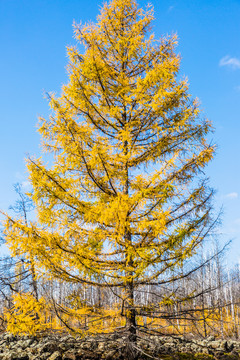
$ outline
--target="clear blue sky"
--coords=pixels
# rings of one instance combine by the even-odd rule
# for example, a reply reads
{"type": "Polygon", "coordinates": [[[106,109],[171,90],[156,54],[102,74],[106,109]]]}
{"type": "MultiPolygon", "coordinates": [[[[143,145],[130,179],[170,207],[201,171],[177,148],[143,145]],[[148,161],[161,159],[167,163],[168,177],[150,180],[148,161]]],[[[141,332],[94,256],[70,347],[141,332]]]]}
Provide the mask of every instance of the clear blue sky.
{"type": "MultiPolygon", "coordinates": [[[[48,102],[43,98],[44,91],[53,91],[59,93],[62,84],[67,81],[66,70],[67,61],[66,46],[74,43],[72,27],[73,19],[77,22],[95,20],[102,2],[95,0],[0,0],[0,42],[1,46],[0,67],[0,165],[1,172],[0,183],[0,208],[5,210],[17,199],[13,190],[13,183],[20,182],[26,185],[26,173],[24,159],[28,154],[40,155],[40,138],[36,131],[37,115],[48,116],[48,102]]],[[[217,156],[207,169],[207,173],[210,177],[212,186],[217,190],[216,199],[216,209],[223,205],[224,211],[221,231],[226,239],[234,239],[229,254],[230,262],[237,262],[240,258],[240,20],[240,0],[152,0],[155,10],[154,32],[157,36],[175,33],[179,35],[179,45],[177,49],[182,58],[181,73],[189,77],[191,95],[199,97],[204,114],[212,121],[216,130],[213,139],[218,145],[217,156]]],[[[137,2],[143,7],[148,1],[141,0],[137,2]]]]}

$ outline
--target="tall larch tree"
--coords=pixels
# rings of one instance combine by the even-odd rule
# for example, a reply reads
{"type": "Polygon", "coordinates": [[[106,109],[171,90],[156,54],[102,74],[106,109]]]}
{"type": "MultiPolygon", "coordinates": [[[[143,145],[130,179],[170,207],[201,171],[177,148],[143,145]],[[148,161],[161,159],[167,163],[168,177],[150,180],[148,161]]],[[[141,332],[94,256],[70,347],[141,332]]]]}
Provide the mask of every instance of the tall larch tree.
{"type": "Polygon", "coordinates": [[[208,144],[207,135],[211,130],[211,124],[200,114],[198,102],[189,96],[187,80],[179,78],[180,57],[174,52],[176,36],[162,37],[159,41],[149,34],[151,22],[154,20],[152,6],[144,10],[139,8],[135,0],[115,0],[103,6],[96,23],[83,26],[74,25],[76,39],[86,47],[82,54],[76,47],[68,47],[69,63],[68,67],[69,83],[63,87],[61,97],[50,95],[51,116],[47,119],[40,119],[39,131],[42,136],[44,150],[53,155],[52,166],[45,165],[42,159],[28,159],[28,168],[33,189],[32,197],[37,213],[37,222],[27,226],[21,219],[8,218],[5,224],[5,232],[8,243],[13,253],[23,253],[34,261],[36,267],[45,269],[53,276],[69,282],[87,284],[94,286],[122,289],[123,311],[130,340],[135,340],[137,311],[134,302],[135,291],[146,284],[158,285],[176,280],[184,261],[193,256],[211,228],[211,205],[212,191],[208,186],[202,170],[213,157],[214,146],[208,144]]]}

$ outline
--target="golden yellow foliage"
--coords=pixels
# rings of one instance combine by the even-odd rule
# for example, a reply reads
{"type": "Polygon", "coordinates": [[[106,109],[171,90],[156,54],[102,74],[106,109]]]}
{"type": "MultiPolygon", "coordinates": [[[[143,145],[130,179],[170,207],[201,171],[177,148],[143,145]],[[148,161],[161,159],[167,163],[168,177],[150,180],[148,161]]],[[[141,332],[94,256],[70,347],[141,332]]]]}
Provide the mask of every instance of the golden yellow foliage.
{"type": "Polygon", "coordinates": [[[26,334],[35,335],[36,333],[43,332],[50,328],[51,328],[52,324],[48,321],[49,308],[44,299],[42,298],[37,301],[34,296],[28,293],[24,293],[20,294],[18,293],[13,296],[13,306],[9,309],[5,309],[4,315],[7,322],[7,331],[8,331],[14,334],[26,334]]]}

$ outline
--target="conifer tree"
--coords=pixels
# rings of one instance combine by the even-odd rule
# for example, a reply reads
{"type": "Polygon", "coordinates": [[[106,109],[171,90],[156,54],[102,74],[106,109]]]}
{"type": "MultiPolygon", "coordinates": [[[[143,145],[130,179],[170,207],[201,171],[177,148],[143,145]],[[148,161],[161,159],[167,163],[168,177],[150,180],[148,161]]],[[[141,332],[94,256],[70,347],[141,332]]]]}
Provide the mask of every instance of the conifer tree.
{"type": "Polygon", "coordinates": [[[42,136],[44,150],[54,156],[52,166],[47,166],[42,159],[28,159],[28,168],[33,190],[32,199],[36,206],[37,222],[27,226],[21,219],[8,218],[5,224],[5,235],[13,252],[28,254],[29,258],[33,258],[36,268],[47,270],[51,275],[69,282],[123,289],[123,310],[130,339],[135,340],[137,312],[134,301],[135,290],[146,284],[158,285],[176,280],[183,263],[194,255],[211,228],[211,205],[212,191],[208,186],[202,170],[213,157],[214,146],[208,144],[207,135],[211,130],[211,123],[200,115],[198,102],[189,95],[187,81],[179,78],[180,57],[175,53],[176,36],[170,36],[155,40],[154,35],[148,35],[153,18],[153,10],[150,6],[145,10],[139,8],[135,0],[115,0],[103,6],[96,23],[83,26],[75,25],[75,38],[86,47],[82,53],[75,47],[68,47],[69,63],[68,67],[69,81],[63,88],[61,96],[50,95],[51,116],[47,119],[40,119],[39,131],[42,136]]]}

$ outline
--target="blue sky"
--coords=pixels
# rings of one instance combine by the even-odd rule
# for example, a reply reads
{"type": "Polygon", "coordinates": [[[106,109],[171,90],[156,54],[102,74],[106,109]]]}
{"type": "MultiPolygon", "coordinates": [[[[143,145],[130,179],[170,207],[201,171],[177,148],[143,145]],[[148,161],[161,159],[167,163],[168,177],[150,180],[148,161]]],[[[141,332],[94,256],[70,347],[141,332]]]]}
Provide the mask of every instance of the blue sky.
{"type": "MultiPolygon", "coordinates": [[[[40,138],[36,131],[37,116],[47,116],[49,112],[48,104],[44,96],[45,91],[60,92],[61,85],[67,81],[66,68],[67,63],[66,46],[74,44],[72,25],[73,21],[79,22],[94,21],[103,2],[95,0],[0,0],[0,42],[1,46],[0,69],[0,165],[1,172],[0,183],[0,208],[6,210],[16,199],[12,184],[19,182],[27,186],[24,158],[29,154],[40,155],[40,138]]],[[[178,33],[179,45],[177,50],[182,56],[181,74],[188,77],[190,85],[190,94],[199,98],[203,112],[212,121],[215,128],[213,140],[218,146],[217,155],[206,171],[210,178],[210,183],[217,191],[215,200],[216,204],[216,212],[222,204],[224,211],[221,230],[223,239],[234,239],[229,254],[229,262],[240,261],[240,92],[240,0],[152,0],[155,10],[155,18],[153,30],[157,37],[167,34],[178,33]]],[[[148,1],[138,0],[139,6],[145,6],[148,1]]]]}

